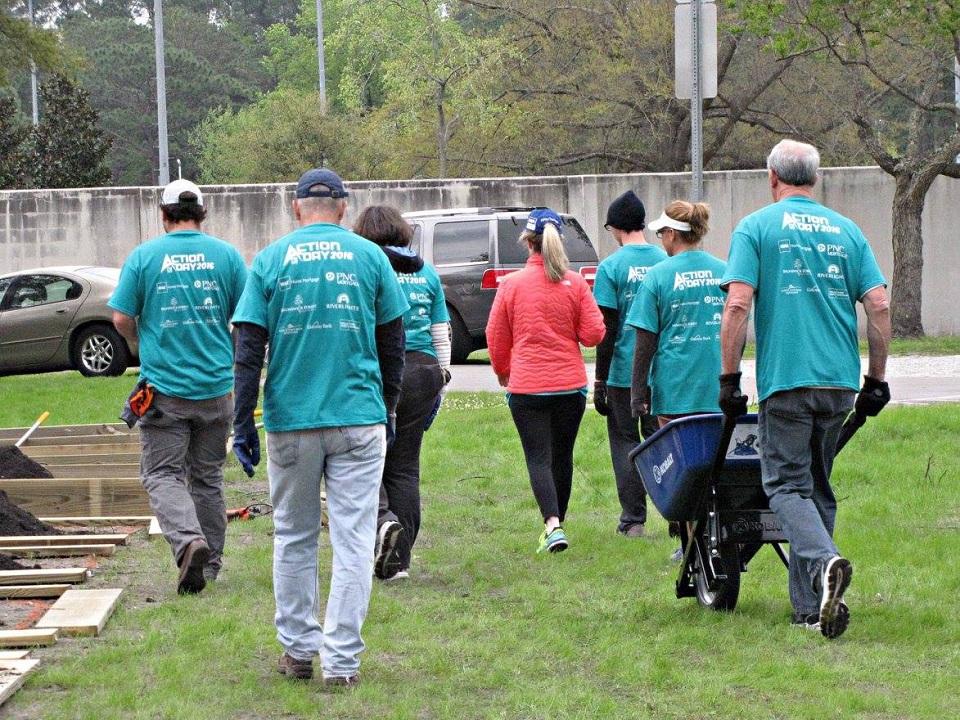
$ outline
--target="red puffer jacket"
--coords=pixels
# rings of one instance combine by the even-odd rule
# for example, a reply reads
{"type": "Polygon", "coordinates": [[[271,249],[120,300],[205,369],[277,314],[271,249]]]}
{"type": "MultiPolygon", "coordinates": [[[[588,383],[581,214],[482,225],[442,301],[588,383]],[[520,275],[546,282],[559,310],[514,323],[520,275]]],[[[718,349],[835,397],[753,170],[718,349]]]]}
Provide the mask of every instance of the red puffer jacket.
{"type": "Polygon", "coordinates": [[[596,346],[605,334],[603,317],[585,280],[577,273],[569,271],[559,283],[551,282],[546,275],[542,255],[534,254],[528,260],[524,269],[506,276],[501,282],[492,307],[486,330],[490,359],[494,371],[502,381],[508,377],[508,392],[522,394],[534,394],[577,389],[587,385],[587,377],[579,345],[596,346]]]}

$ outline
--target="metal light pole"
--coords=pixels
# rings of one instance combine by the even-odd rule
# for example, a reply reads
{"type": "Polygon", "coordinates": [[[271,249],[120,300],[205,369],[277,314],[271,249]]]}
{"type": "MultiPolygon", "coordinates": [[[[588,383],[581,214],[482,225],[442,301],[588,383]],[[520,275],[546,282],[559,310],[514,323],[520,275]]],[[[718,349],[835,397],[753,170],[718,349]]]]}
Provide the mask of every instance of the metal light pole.
{"type": "Polygon", "coordinates": [[[322,0],[316,0],[317,30],[318,52],[319,90],[321,106],[326,111],[326,92],[325,69],[324,42],[322,0]]]}
{"type": "MultiPolygon", "coordinates": [[[[35,62],[31,59],[31,85],[32,107],[32,124],[36,126],[39,120],[38,97],[38,82],[37,71],[35,62]]],[[[28,0],[28,9],[31,26],[34,24],[33,0],[28,0]]]]}
{"type": "Polygon", "coordinates": [[[159,185],[164,186],[170,182],[169,167],[165,78],[164,43],[162,13],[162,0],[154,0],[155,59],[156,65],[157,107],[159,159],[159,185]]]}
{"type": "Polygon", "coordinates": [[[691,26],[692,32],[691,47],[692,86],[690,111],[691,119],[691,194],[693,202],[699,202],[703,196],[703,169],[702,165],[703,155],[703,135],[702,120],[703,92],[701,70],[701,0],[691,0],[691,26]]]}

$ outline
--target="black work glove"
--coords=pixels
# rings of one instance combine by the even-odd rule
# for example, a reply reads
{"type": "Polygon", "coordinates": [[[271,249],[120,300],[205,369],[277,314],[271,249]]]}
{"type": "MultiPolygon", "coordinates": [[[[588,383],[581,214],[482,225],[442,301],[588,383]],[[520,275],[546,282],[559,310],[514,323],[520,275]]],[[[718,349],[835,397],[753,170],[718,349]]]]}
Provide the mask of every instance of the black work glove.
{"type": "Polygon", "coordinates": [[[650,406],[650,400],[651,390],[649,385],[644,385],[640,390],[640,395],[631,394],[631,415],[634,419],[638,419],[648,414],[650,406]]]}
{"type": "Polygon", "coordinates": [[[858,415],[871,417],[878,415],[891,398],[888,383],[869,376],[865,375],[863,385],[856,399],[855,411],[858,415]]]}
{"type": "Polygon", "coordinates": [[[260,446],[258,433],[254,430],[252,434],[238,433],[234,435],[233,442],[233,451],[239,463],[248,477],[253,477],[255,473],[254,467],[260,463],[260,446]]]}
{"type": "Polygon", "coordinates": [[[594,384],[594,406],[597,412],[602,416],[608,416],[610,412],[608,402],[606,382],[597,380],[594,384]]]}
{"type": "Polygon", "coordinates": [[[747,413],[748,399],[740,390],[741,372],[720,375],[720,389],[718,403],[723,413],[728,417],[737,418],[747,413]]]}
{"type": "Polygon", "coordinates": [[[396,413],[390,413],[387,418],[386,427],[386,446],[388,449],[392,447],[396,438],[396,413]]]}

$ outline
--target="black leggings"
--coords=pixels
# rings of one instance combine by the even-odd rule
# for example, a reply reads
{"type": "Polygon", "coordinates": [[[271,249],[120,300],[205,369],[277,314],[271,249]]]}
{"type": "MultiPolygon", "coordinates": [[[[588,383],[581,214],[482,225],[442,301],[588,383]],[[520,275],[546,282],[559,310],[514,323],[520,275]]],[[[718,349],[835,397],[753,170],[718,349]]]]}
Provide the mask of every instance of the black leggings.
{"type": "Polygon", "coordinates": [[[533,492],[544,520],[553,515],[564,521],[571,492],[573,473],[573,450],[580,423],[585,409],[586,399],[581,392],[559,395],[534,395],[512,394],[508,403],[521,440],[533,492]]]}

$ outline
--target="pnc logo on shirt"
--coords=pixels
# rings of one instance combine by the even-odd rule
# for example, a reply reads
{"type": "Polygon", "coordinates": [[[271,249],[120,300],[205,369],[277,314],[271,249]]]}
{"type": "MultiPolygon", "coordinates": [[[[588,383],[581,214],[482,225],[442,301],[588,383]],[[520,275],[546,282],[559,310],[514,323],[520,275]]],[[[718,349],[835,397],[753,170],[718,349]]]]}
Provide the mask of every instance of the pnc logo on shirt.
{"type": "Polygon", "coordinates": [[[162,264],[161,273],[186,272],[200,270],[215,270],[215,263],[207,261],[203,253],[194,253],[190,254],[165,254],[162,264]]]}
{"type": "Polygon", "coordinates": [[[283,263],[283,266],[305,262],[328,260],[353,260],[354,252],[342,250],[340,242],[312,241],[291,245],[287,248],[283,263]]]}

